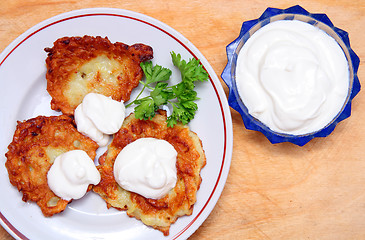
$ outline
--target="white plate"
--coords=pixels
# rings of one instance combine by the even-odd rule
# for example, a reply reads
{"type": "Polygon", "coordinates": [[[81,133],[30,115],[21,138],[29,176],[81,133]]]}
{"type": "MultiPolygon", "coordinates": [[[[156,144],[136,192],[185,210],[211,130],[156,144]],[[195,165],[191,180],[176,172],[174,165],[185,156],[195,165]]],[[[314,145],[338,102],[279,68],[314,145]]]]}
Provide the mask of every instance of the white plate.
{"type": "Polygon", "coordinates": [[[62,14],[49,19],[38,24],[21,35],[4,50],[0,56],[0,107],[1,111],[0,120],[0,131],[2,135],[0,142],[1,159],[0,174],[0,221],[4,228],[16,239],[154,239],[186,239],[199,227],[208,216],[214,207],[223,189],[229,170],[232,152],[232,125],[230,113],[226,97],[217,75],[204,57],[193,44],[180,34],[170,27],[150,17],[133,12],[119,9],[94,8],[79,10],[62,14]],[[207,163],[201,173],[202,183],[197,195],[197,201],[192,215],[179,218],[171,227],[169,237],[164,237],[162,233],[146,226],[136,219],[128,217],[125,212],[107,208],[105,203],[96,193],[90,192],[83,198],[73,202],[61,213],[49,218],[44,217],[36,204],[31,202],[27,203],[23,202],[21,193],[10,184],[5,166],[7,147],[12,139],[17,120],[24,120],[40,115],[55,115],[60,114],[50,109],[50,97],[46,89],[45,47],[52,47],[55,40],[64,36],[80,36],[87,35],[107,37],[113,42],[119,41],[127,44],[142,43],[152,46],[154,50],[154,63],[173,69],[173,79],[178,79],[180,74],[171,63],[170,51],[181,53],[182,57],[187,60],[193,57],[198,58],[210,75],[209,82],[197,83],[197,89],[200,99],[198,103],[199,109],[194,119],[189,125],[201,138],[206,153],[207,163]]]}

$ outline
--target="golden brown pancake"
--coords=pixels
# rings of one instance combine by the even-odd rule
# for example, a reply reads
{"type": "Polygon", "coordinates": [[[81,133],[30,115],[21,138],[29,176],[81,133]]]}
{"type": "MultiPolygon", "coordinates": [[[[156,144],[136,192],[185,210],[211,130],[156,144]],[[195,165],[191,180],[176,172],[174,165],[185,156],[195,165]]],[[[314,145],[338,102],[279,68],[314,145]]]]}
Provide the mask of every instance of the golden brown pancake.
{"type": "Polygon", "coordinates": [[[170,225],[176,221],[178,217],[185,215],[191,215],[193,210],[193,206],[196,201],[196,193],[200,186],[201,181],[200,170],[205,166],[206,160],[201,141],[195,133],[189,130],[189,128],[179,123],[172,128],[166,126],[166,112],[161,110],[152,120],[142,120],[136,119],[133,113],[126,118],[120,131],[116,133],[108,149],[99,159],[100,164],[97,168],[101,174],[101,182],[97,185],[93,187],[93,191],[99,194],[107,203],[108,208],[113,207],[120,210],[126,210],[128,215],[136,218],[140,220],[145,224],[161,231],[166,237],[169,233],[170,225]],[[146,198],[138,194],[124,190],[119,186],[115,180],[113,172],[114,161],[121,150],[130,143],[140,138],[151,137],[165,140],[172,144],[178,153],[176,166],[177,168],[177,184],[166,196],[161,199],[156,200],[146,198]]]}
{"type": "Polygon", "coordinates": [[[85,151],[93,160],[96,155],[96,150],[98,146],[95,142],[77,131],[71,118],[65,115],[48,117],[40,116],[22,122],[18,121],[13,140],[8,147],[8,151],[5,155],[7,158],[5,165],[8,171],[10,183],[23,193],[23,201],[33,201],[37,203],[45,216],[51,216],[64,210],[69,202],[58,197],[52,192],[48,186],[47,179],[47,173],[56,157],[61,154],[70,150],[80,149],[85,151]]]}
{"type": "Polygon", "coordinates": [[[153,58],[153,51],[151,47],[143,44],[135,44],[131,46],[119,42],[111,43],[108,38],[86,36],[82,37],[64,37],[55,41],[53,48],[44,48],[48,55],[46,61],[47,71],[46,75],[47,83],[47,90],[52,97],[51,106],[52,110],[59,110],[68,115],[73,115],[75,108],[82,102],[83,98],[87,93],[94,92],[109,96],[118,101],[128,101],[132,90],[138,86],[143,74],[140,63],[153,58]]]}

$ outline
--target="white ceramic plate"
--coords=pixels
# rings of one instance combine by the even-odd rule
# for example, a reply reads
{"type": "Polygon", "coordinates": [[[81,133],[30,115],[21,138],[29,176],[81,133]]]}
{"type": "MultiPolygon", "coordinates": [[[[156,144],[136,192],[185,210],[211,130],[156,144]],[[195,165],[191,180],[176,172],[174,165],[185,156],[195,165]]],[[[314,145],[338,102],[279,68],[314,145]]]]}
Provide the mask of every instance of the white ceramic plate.
{"type": "Polygon", "coordinates": [[[4,228],[16,239],[154,239],[186,239],[199,227],[208,216],[214,207],[223,189],[229,170],[232,152],[232,125],[230,113],[226,97],[219,80],[214,71],[202,54],[187,39],[170,27],[150,17],[130,11],[115,9],[96,8],[79,10],[62,14],[38,24],[21,35],[4,50],[0,56],[0,107],[1,111],[0,120],[0,131],[2,135],[0,139],[1,162],[0,171],[0,221],[4,228]],[[207,163],[201,174],[203,180],[200,189],[197,194],[197,201],[192,215],[179,218],[171,227],[169,237],[164,237],[162,233],[146,226],[134,218],[130,218],[123,212],[112,209],[107,209],[104,201],[96,193],[90,192],[83,198],[73,202],[61,213],[49,218],[44,217],[36,204],[31,202],[26,203],[22,201],[22,196],[15,187],[10,184],[5,166],[7,147],[12,139],[17,120],[24,120],[40,115],[56,115],[60,114],[50,109],[50,97],[46,89],[45,47],[52,47],[55,40],[64,36],[82,36],[87,35],[107,37],[113,42],[119,41],[127,44],[142,43],[152,46],[154,50],[154,63],[173,69],[173,79],[179,80],[180,73],[174,67],[171,62],[170,52],[174,51],[181,54],[183,58],[187,60],[193,57],[198,58],[210,75],[209,82],[197,84],[197,89],[200,99],[198,103],[199,109],[194,119],[189,125],[201,138],[206,153],[207,163]]]}

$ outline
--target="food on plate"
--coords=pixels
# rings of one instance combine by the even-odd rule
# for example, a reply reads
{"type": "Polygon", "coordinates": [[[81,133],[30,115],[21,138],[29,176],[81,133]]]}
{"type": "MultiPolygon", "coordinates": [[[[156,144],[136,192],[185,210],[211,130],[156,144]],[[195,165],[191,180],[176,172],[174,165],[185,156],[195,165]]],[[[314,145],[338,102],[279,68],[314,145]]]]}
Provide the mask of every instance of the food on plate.
{"type": "Polygon", "coordinates": [[[167,82],[172,74],[171,70],[158,65],[153,66],[151,61],[141,63],[141,66],[146,77],[146,80],[141,82],[143,86],[141,93],[145,90],[146,87],[152,90],[149,96],[141,98],[139,98],[140,94],[138,95],[136,99],[128,104],[127,107],[133,104],[137,105],[134,109],[137,118],[146,120],[154,117],[157,110],[163,105],[172,105],[172,111],[171,115],[167,117],[167,125],[172,128],[178,121],[184,124],[188,124],[193,119],[198,108],[197,104],[193,101],[200,99],[197,97],[197,93],[194,89],[196,80],[202,82],[208,80],[209,75],[197,59],[193,58],[187,62],[181,59],[181,55],[171,52],[172,63],[180,70],[181,76],[181,81],[175,85],[169,86],[167,82]]]}
{"type": "Polygon", "coordinates": [[[125,117],[125,107],[123,101],[117,101],[98,93],[88,93],[84,98],[82,102],[76,107],[74,114],[74,118],[77,126],[77,130],[82,133],[86,135],[98,143],[98,145],[102,147],[107,145],[109,141],[109,135],[116,133],[121,127],[125,117]]]}
{"type": "Polygon", "coordinates": [[[62,111],[63,115],[47,117],[41,116],[18,123],[13,139],[8,148],[6,166],[8,170],[10,182],[22,192],[24,201],[30,200],[37,203],[45,216],[51,216],[64,210],[69,202],[84,196],[91,188],[105,200],[108,208],[113,207],[120,210],[126,210],[127,215],[140,220],[145,224],[161,231],[165,236],[169,235],[170,226],[182,215],[191,215],[201,181],[200,171],[206,165],[206,159],[200,138],[186,126],[195,115],[198,106],[194,101],[198,99],[195,89],[195,81],[207,81],[208,75],[197,59],[192,59],[188,62],[182,60],[180,54],[171,53],[172,61],[181,72],[181,82],[169,87],[167,82],[172,74],[171,70],[152,64],[153,52],[152,48],[143,44],[127,45],[119,42],[112,44],[108,38],[86,36],[82,37],[64,37],[55,41],[53,48],[44,48],[48,55],[46,60],[47,72],[47,90],[52,97],[51,109],[62,111]],[[135,112],[125,118],[124,102],[129,100],[131,92],[141,82],[143,86],[142,93],[147,86],[151,91],[149,96],[140,99],[141,93],[129,105],[136,104],[135,112]],[[106,146],[109,142],[109,135],[115,135],[106,152],[99,158],[99,165],[95,167],[94,160],[98,146],[106,146]],[[172,112],[170,116],[158,107],[171,104],[172,112]],[[147,81],[141,81],[144,73],[147,81]]]}
{"type": "Polygon", "coordinates": [[[124,189],[139,194],[146,198],[159,199],[163,197],[176,185],[177,177],[176,162],[177,152],[171,144],[165,140],[148,137],[140,138],[125,146],[116,157],[113,168],[115,181],[124,189]]]}
{"type": "Polygon", "coordinates": [[[276,132],[295,135],[301,135],[316,132],[328,125],[341,111],[348,97],[350,80],[349,65],[342,49],[335,39],[319,28],[303,21],[295,20],[279,20],[270,23],[257,30],[244,44],[237,57],[236,72],[236,82],[238,92],[250,115],[254,117],[276,132]]]}
{"type": "Polygon", "coordinates": [[[103,38],[99,36],[95,37],[89,36],[81,37],[63,37],[55,41],[53,47],[44,49],[48,54],[46,61],[47,70],[46,74],[47,84],[47,90],[52,98],[50,107],[54,110],[58,110],[67,115],[73,115],[76,108],[82,101],[85,95],[91,92],[99,93],[112,98],[118,101],[128,101],[132,90],[138,86],[143,74],[140,63],[149,60],[153,58],[153,51],[151,47],[143,44],[135,44],[130,46],[120,42],[111,43],[107,37],[103,38]]]}
{"type": "Polygon", "coordinates": [[[85,151],[77,149],[78,150],[71,150],[61,154],[62,155],[57,156],[47,174],[47,179],[48,185],[52,191],[54,193],[59,197],[65,200],[69,201],[73,199],[79,199],[83,197],[89,189],[90,184],[94,185],[100,183],[100,174],[96,168],[94,160],[89,157],[85,151]]]}
{"type": "MultiPolygon", "coordinates": [[[[175,124],[174,127],[168,127],[166,112],[162,110],[158,110],[154,118],[145,120],[136,118],[134,112],[125,119],[122,127],[114,136],[113,140],[109,146],[107,151],[99,158],[99,165],[97,167],[101,175],[101,180],[99,184],[93,187],[93,191],[99,194],[106,202],[108,207],[113,207],[120,210],[125,210],[130,217],[134,217],[140,220],[145,224],[161,231],[165,236],[169,234],[170,225],[176,221],[178,217],[185,215],[191,215],[196,201],[196,193],[200,186],[201,180],[200,171],[205,165],[206,159],[201,140],[194,132],[190,131],[189,127],[180,123],[175,124]],[[173,146],[177,153],[176,163],[177,179],[176,184],[172,190],[167,193],[164,197],[157,199],[143,197],[142,195],[128,191],[119,186],[115,179],[113,170],[115,161],[120,152],[129,144],[141,138],[153,138],[165,140],[173,146]]],[[[136,173],[138,174],[139,169],[135,169],[136,173]]]]}
{"type": "Polygon", "coordinates": [[[70,201],[62,199],[54,194],[49,187],[47,181],[47,173],[57,156],[68,151],[77,149],[84,150],[91,159],[95,158],[98,145],[94,141],[78,132],[73,121],[70,117],[63,115],[58,116],[39,116],[22,122],[18,121],[13,140],[8,147],[8,151],[5,155],[7,159],[5,165],[8,171],[10,183],[23,193],[23,201],[33,201],[37,203],[45,216],[51,216],[64,210],[70,201]]]}

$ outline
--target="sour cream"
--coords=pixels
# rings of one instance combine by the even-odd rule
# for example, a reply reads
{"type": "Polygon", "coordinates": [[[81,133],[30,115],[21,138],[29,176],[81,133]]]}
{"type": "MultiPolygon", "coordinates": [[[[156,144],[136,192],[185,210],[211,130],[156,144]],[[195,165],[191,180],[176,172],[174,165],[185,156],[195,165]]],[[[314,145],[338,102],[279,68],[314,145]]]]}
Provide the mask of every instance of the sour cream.
{"type": "Polygon", "coordinates": [[[117,132],[121,127],[125,117],[125,107],[123,101],[119,102],[114,100],[110,97],[107,97],[101,94],[93,93],[89,93],[84,97],[83,101],[75,110],[74,116],[78,131],[86,135],[98,143],[99,146],[106,146],[109,140],[109,135],[117,132]]]}
{"type": "Polygon", "coordinates": [[[238,55],[236,69],[236,81],[239,94],[250,115],[254,117],[266,125],[272,130],[281,133],[299,135],[318,131],[330,123],[341,110],[348,95],[349,81],[349,67],[344,53],[336,41],[322,30],[307,23],[296,20],[283,20],[270,23],[255,32],[243,46],[238,55]]]}
{"type": "Polygon", "coordinates": [[[53,192],[59,197],[68,201],[72,199],[79,199],[84,196],[87,191],[89,184],[93,184],[95,185],[99,183],[101,179],[99,171],[96,168],[93,160],[89,157],[85,151],[81,150],[73,150],[62,154],[58,156],[55,160],[53,164],[48,172],[47,177],[48,185],[53,192]]]}
{"type": "Polygon", "coordinates": [[[167,141],[153,138],[141,138],[127,145],[118,155],[114,164],[114,174],[116,182],[124,189],[133,192],[137,193],[147,198],[159,199],[165,196],[176,184],[177,178],[176,161],[177,153],[173,146],[169,143],[167,141]]]}

